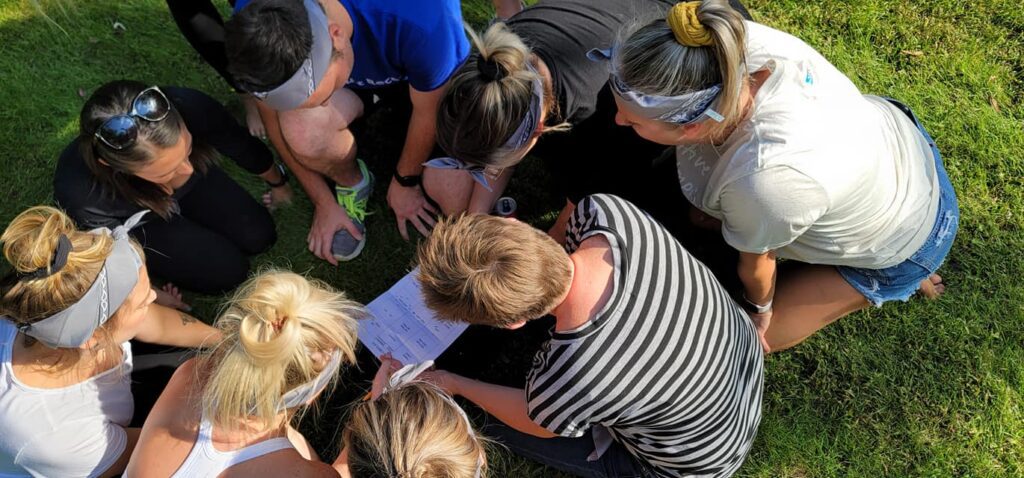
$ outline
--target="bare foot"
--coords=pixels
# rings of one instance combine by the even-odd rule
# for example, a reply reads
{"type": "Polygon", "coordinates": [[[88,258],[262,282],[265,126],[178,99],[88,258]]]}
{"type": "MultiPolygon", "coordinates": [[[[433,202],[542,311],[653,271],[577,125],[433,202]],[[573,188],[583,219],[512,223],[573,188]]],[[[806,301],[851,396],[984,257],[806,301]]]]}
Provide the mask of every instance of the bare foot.
{"type": "Polygon", "coordinates": [[[241,94],[242,100],[245,110],[247,127],[251,135],[262,139],[266,139],[266,130],[258,110],[256,102],[257,101],[252,95],[246,94],[241,94]]]}
{"type": "Polygon", "coordinates": [[[932,300],[938,298],[945,290],[945,286],[940,275],[936,274],[932,274],[925,280],[921,281],[919,291],[925,298],[932,300]]]}
{"type": "Polygon", "coordinates": [[[183,296],[179,289],[171,283],[167,283],[162,288],[153,288],[157,296],[154,303],[186,312],[191,311],[191,307],[183,301],[183,296]]]}

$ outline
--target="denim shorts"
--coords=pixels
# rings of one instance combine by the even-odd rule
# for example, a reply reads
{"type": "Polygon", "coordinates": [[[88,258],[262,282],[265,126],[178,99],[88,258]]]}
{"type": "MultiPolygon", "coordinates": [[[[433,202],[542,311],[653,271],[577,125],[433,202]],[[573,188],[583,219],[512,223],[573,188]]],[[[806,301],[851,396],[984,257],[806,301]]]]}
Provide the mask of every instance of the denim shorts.
{"type": "Polygon", "coordinates": [[[841,266],[837,266],[838,271],[843,278],[874,305],[879,306],[886,302],[894,300],[908,300],[919,288],[920,282],[936,272],[948,254],[958,230],[960,215],[957,198],[944,166],[939,152],[932,138],[908,107],[894,100],[888,100],[905,112],[914,122],[929,143],[936,166],[940,196],[937,215],[933,228],[924,244],[911,257],[899,264],[883,269],[870,269],[841,266]]]}

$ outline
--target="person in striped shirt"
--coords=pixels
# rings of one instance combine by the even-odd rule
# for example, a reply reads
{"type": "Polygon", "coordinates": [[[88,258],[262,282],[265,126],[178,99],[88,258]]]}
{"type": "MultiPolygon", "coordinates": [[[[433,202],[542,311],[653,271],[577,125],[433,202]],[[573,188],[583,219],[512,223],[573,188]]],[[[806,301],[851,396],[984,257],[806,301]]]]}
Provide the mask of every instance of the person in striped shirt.
{"type": "Polygon", "coordinates": [[[430,378],[454,395],[468,398],[502,423],[487,427],[484,432],[525,456],[578,476],[729,476],[739,468],[750,449],[759,423],[763,381],[763,350],[755,326],[704,265],[692,257],[663,227],[629,202],[609,194],[583,197],[568,222],[565,250],[546,234],[519,221],[479,215],[462,216],[442,221],[419,249],[420,276],[427,305],[441,316],[458,321],[514,329],[550,313],[557,319],[549,341],[537,352],[524,390],[495,385],[440,371],[430,378]]]}

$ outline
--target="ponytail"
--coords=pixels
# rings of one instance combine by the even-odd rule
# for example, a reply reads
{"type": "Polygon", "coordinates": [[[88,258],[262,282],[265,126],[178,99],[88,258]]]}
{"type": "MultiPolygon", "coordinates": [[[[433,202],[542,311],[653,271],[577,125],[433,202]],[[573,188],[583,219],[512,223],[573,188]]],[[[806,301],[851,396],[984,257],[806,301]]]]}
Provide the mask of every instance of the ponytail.
{"type": "Polygon", "coordinates": [[[647,95],[676,96],[708,88],[720,83],[723,88],[713,108],[725,118],[716,128],[718,132],[739,121],[742,114],[741,94],[747,77],[745,52],[746,27],[742,16],[724,0],[705,0],[697,2],[678,3],[670,12],[667,18],[655,20],[628,36],[616,49],[615,63],[620,78],[633,90],[647,95]]]}
{"type": "Polygon", "coordinates": [[[314,379],[325,364],[317,362],[316,357],[325,357],[336,351],[348,363],[354,363],[357,328],[356,319],[363,315],[363,308],[325,284],[317,281],[311,281],[295,273],[270,271],[251,279],[241,286],[215,325],[225,337],[210,353],[201,357],[199,364],[203,382],[202,403],[205,414],[217,426],[234,429],[242,418],[255,418],[268,425],[279,412],[278,407],[282,397],[290,390],[314,379]]]}

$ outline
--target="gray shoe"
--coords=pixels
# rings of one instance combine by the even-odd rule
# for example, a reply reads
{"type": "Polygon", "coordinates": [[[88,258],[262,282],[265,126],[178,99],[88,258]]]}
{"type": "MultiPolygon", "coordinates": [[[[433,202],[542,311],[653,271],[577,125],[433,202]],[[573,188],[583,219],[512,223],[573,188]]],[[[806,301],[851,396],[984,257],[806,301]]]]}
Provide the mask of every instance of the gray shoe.
{"type": "Polygon", "coordinates": [[[345,208],[348,215],[363,236],[363,240],[357,240],[344,228],[337,231],[333,238],[331,252],[338,261],[348,261],[354,259],[361,253],[366,241],[366,229],[364,225],[365,219],[367,202],[373,190],[374,179],[373,175],[366,167],[362,160],[356,159],[362,176],[360,183],[352,187],[336,186],[336,197],[340,205],[345,208]]]}

